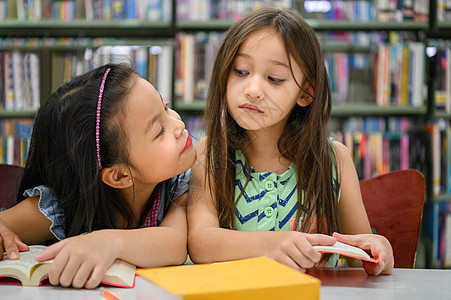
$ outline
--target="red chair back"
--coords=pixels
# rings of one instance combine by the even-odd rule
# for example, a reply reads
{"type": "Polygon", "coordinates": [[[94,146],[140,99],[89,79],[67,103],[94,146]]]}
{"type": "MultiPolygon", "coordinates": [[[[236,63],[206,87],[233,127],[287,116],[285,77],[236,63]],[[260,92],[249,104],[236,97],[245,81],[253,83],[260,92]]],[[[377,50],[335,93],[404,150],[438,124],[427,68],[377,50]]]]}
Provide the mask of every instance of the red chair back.
{"type": "Polygon", "coordinates": [[[20,166],[9,165],[5,164],[0,164],[0,210],[6,209],[14,205],[16,202],[17,193],[19,188],[21,179],[23,174],[24,168],[20,166]]]}
{"type": "Polygon", "coordinates": [[[414,267],[425,197],[425,180],[423,175],[417,170],[403,170],[392,172],[375,177],[371,179],[359,181],[363,200],[371,227],[375,233],[385,236],[390,242],[392,246],[394,254],[394,266],[397,268],[412,268],[414,267]]]}

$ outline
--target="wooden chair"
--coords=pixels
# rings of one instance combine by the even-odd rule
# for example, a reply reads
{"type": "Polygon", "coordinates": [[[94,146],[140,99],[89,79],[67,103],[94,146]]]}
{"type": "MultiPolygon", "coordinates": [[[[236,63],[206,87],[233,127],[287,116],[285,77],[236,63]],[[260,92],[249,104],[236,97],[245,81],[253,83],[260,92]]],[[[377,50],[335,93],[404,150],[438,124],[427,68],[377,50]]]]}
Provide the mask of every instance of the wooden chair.
{"type": "Polygon", "coordinates": [[[0,210],[6,209],[14,205],[16,202],[17,193],[20,185],[20,181],[23,174],[24,168],[20,166],[9,165],[5,164],[0,164],[0,210]]]}
{"type": "Polygon", "coordinates": [[[381,175],[371,179],[360,181],[360,187],[364,204],[373,232],[385,236],[390,242],[392,246],[394,254],[394,266],[397,268],[413,268],[415,261],[425,196],[425,180],[423,175],[419,171],[413,170],[403,170],[401,171],[396,171],[381,175]]]}

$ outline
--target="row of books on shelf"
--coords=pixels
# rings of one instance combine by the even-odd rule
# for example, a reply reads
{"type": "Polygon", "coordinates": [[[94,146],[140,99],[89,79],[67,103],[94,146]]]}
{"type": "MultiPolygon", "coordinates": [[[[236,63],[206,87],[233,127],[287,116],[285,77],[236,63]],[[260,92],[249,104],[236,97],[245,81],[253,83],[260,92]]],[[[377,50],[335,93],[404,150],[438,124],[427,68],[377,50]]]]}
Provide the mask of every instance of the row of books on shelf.
{"type": "Polygon", "coordinates": [[[214,60],[220,44],[224,37],[225,33],[211,32],[207,33],[203,32],[191,33],[180,32],[176,34],[175,61],[176,65],[174,77],[175,77],[175,85],[174,89],[175,97],[185,102],[191,102],[195,99],[199,99],[204,100],[210,80],[214,60]]]}
{"type": "Polygon", "coordinates": [[[340,105],[348,103],[374,103],[380,106],[404,106],[419,107],[423,106],[426,92],[425,71],[425,47],[423,43],[414,42],[390,44],[378,43],[375,51],[371,51],[367,53],[325,53],[331,85],[334,103],[340,105]]]}
{"type": "Polygon", "coordinates": [[[29,148],[34,123],[33,119],[5,119],[0,121],[0,163],[3,164],[19,165],[23,166],[26,160],[29,148]]]}
{"type": "MultiPolygon", "coordinates": [[[[326,51],[330,50],[332,51],[337,48],[348,49],[348,50],[357,51],[360,47],[362,52],[367,51],[371,47],[384,42],[387,38],[385,32],[376,31],[374,32],[355,31],[333,32],[321,31],[317,31],[316,34],[318,38],[322,48],[326,51]],[[346,47],[339,47],[344,46],[346,47]]],[[[412,39],[415,37],[411,34],[406,33],[408,32],[402,32],[407,35],[406,40],[412,39]]]]}
{"type": "Polygon", "coordinates": [[[435,202],[426,205],[424,213],[426,227],[425,228],[425,237],[431,256],[431,268],[451,268],[451,201],[445,201],[443,202],[435,202]]]}
{"type": "Polygon", "coordinates": [[[427,21],[429,17],[429,0],[412,0],[408,1],[402,0],[361,0],[325,1],[313,1],[305,0],[300,1],[303,5],[304,16],[308,18],[351,21],[380,21],[399,22],[407,20],[423,21],[427,21]]]}
{"type": "Polygon", "coordinates": [[[11,111],[33,111],[38,109],[40,105],[40,93],[39,89],[40,85],[39,56],[35,53],[31,52],[11,51],[0,51],[0,110],[11,111]]]}
{"type": "Polygon", "coordinates": [[[433,74],[433,78],[435,79],[435,87],[434,96],[435,106],[437,110],[446,112],[451,114],[451,43],[446,46],[430,47],[432,52],[429,58],[430,62],[431,74],[433,74]]]}
{"type": "MultiPolygon", "coordinates": [[[[259,7],[269,5],[287,8],[292,7],[296,8],[307,18],[352,21],[383,21],[400,22],[405,20],[428,21],[429,15],[429,0],[381,0],[375,1],[369,0],[317,1],[307,0],[301,1],[285,0],[176,0],[177,20],[203,21],[208,20],[237,20],[247,13],[259,7]]],[[[90,20],[170,20],[172,13],[172,1],[166,0],[61,0],[57,1],[47,0],[0,0],[0,19],[12,19],[36,21],[43,19],[70,20],[79,18],[90,20]]],[[[438,0],[438,20],[449,20],[449,0],[438,0]]]]}
{"type": "Polygon", "coordinates": [[[116,46],[133,45],[137,44],[142,45],[151,45],[156,42],[149,40],[135,40],[116,38],[98,37],[94,38],[84,37],[50,37],[45,37],[14,38],[6,37],[0,37],[0,49],[4,49],[17,48],[31,50],[38,50],[54,48],[56,49],[61,48],[61,49],[68,48],[97,48],[103,46],[116,46]]]}
{"type": "Polygon", "coordinates": [[[177,0],[177,20],[182,21],[195,21],[218,20],[237,20],[249,12],[254,10],[257,8],[270,5],[285,8],[293,7],[293,0],[216,0],[177,0]]]}
{"type": "Polygon", "coordinates": [[[110,21],[108,20],[128,20],[151,21],[170,20],[172,13],[172,1],[164,0],[61,0],[57,1],[49,0],[0,0],[0,21],[6,19],[15,19],[21,21],[36,21],[48,19],[65,21],[77,19],[110,21]]]}
{"type": "Polygon", "coordinates": [[[259,7],[266,5],[273,5],[286,8],[291,7],[297,8],[306,18],[351,21],[383,21],[400,22],[406,20],[427,21],[429,17],[429,0],[413,0],[409,1],[395,0],[356,0],[316,1],[306,0],[302,1],[282,0],[222,0],[218,1],[214,0],[177,0],[177,20],[184,20],[197,21],[217,19],[224,20],[224,19],[235,20],[240,18],[245,14],[259,7]]]}
{"type": "MultiPolygon", "coordinates": [[[[171,103],[172,79],[172,56],[173,50],[170,42],[163,45],[152,45],[150,41],[148,46],[106,46],[76,50],[60,51],[52,51],[51,58],[51,90],[55,91],[61,84],[77,75],[87,72],[97,66],[108,63],[125,63],[130,65],[142,76],[151,82],[161,94],[166,102],[171,103]]],[[[0,98],[1,102],[0,109],[7,111],[23,111],[38,110],[40,103],[40,71],[39,54],[35,52],[12,50],[2,50],[0,54],[0,98]]]]}
{"type": "Polygon", "coordinates": [[[86,8],[86,20],[115,20],[119,19],[156,21],[157,20],[170,20],[172,15],[172,6],[171,1],[163,0],[107,0],[109,1],[101,0],[84,0],[86,8]]]}
{"type": "Polygon", "coordinates": [[[432,162],[433,160],[432,168],[433,190],[434,196],[445,194],[451,195],[451,126],[449,120],[439,119],[427,125],[427,130],[431,136],[432,150],[432,162]]]}
{"type": "Polygon", "coordinates": [[[451,0],[437,0],[437,19],[440,21],[451,21],[451,0]]]}
{"type": "Polygon", "coordinates": [[[354,117],[346,120],[341,128],[331,128],[332,135],[334,139],[346,145],[353,159],[359,179],[368,179],[391,171],[409,169],[416,169],[425,174],[426,170],[426,150],[428,145],[427,140],[427,134],[422,128],[418,128],[412,124],[412,121],[406,118],[358,118],[354,117]]]}
{"type": "MultiPolygon", "coordinates": [[[[375,58],[374,87],[375,103],[381,106],[391,105],[412,106],[422,106],[427,92],[425,80],[425,45],[420,42],[406,42],[394,41],[393,43],[385,44],[379,43],[375,58]]],[[[393,32],[394,36],[398,35],[393,32]]]]}

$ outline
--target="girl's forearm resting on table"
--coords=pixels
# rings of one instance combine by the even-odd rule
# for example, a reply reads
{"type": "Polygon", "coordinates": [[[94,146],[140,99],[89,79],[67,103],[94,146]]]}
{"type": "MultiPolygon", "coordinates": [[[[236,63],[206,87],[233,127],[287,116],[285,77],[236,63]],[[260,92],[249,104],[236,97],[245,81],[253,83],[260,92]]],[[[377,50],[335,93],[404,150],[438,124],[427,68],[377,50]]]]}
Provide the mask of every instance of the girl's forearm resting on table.
{"type": "Polygon", "coordinates": [[[194,229],[190,229],[188,245],[189,249],[190,257],[195,263],[208,263],[218,261],[224,261],[258,256],[260,255],[264,255],[265,242],[269,239],[264,237],[272,233],[263,231],[255,232],[249,232],[229,230],[217,227],[208,227],[210,228],[194,229]]]}
{"type": "Polygon", "coordinates": [[[234,260],[259,256],[265,256],[274,259],[295,269],[303,269],[311,267],[322,258],[320,253],[313,249],[312,245],[334,245],[335,239],[322,236],[313,235],[292,231],[282,231],[278,232],[266,231],[239,231],[220,228],[212,226],[198,229],[192,229],[189,233],[189,242],[188,242],[190,257],[195,263],[208,263],[218,261],[234,260]]]}
{"type": "Polygon", "coordinates": [[[180,231],[170,227],[153,227],[149,228],[129,230],[106,230],[111,233],[112,243],[116,244],[117,248],[117,257],[124,260],[141,267],[150,267],[172,265],[178,265],[183,264],[186,260],[187,256],[186,241],[186,232],[180,231]]]}

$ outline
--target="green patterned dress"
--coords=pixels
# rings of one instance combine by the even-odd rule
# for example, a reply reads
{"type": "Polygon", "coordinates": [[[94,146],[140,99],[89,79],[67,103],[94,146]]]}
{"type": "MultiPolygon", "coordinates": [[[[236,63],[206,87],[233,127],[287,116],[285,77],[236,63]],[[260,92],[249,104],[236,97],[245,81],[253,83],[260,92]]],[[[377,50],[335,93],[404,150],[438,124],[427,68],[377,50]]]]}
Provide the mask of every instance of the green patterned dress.
{"type": "MultiPolygon", "coordinates": [[[[279,175],[271,172],[258,172],[251,168],[250,179],[245,190],[236,205],[235,212],[235,219],[236,229],[242,231],[253,231],[257,230],[276,231],[290,230],[290,219],[295,218],[297,209],[297,179],[295,168],[293,162],[284,173],[279,175]]],[[[241,151],[236,150],[236,170],[235,193],[235,201],[243,190],[246,183],[248,172],[244,156],[241,151]]],[[[328,267],[336,267],[339,255],[332,255],[327,264],[328,267]]],[[[334,185],[334,189],[337,193],[339,189],[335,167],[333,171],[334,185]]]]}

